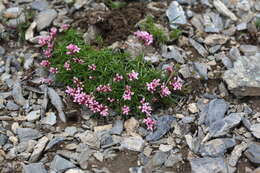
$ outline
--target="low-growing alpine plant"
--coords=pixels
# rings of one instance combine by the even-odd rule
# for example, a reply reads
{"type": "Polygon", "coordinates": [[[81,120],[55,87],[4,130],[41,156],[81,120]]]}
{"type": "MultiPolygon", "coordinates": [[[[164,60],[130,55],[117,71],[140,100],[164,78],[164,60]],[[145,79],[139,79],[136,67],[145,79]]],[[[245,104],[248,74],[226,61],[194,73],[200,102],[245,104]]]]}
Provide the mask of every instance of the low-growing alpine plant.
{"type": "MultiPolygon", "coordinates": [[[[164,71],[157,70],[152,64],[143,61],[142,55],[132,60],[127,54],[118,52],[108,49],[97,49],[85,44],[80,34],[75,30],[69,29],[68,25],[63,25],[59,30],[64,32],[57,36],[58,30],[52,27],[48,36],[44,36],[39,39],[39,43],[43,48],[43,53],[46,58],[39,64],[50,71],[49,72],[55,74],[55,80],[60,83],[66,86],[65,92],[72,98],[74,102],[80,105],[84,105],[94,113],[103,116],[108,116],[111,112],[115,112],[119,115],[126,116],[138,116],[144,118],[144,122],[149,130],[153,130],[156,122],[151,116],[153,111],[154,106],[159,105],[163,106],[175,103],[178,98],[178,91],[181,90],[183,82],[176,74],[174,67],[170,66],[164,71]]],[[[149,33],[145,31],[138,31],[133,34],[143,41],[145,45],[149,45],[153,43],[153,36],[149,33]]],[[[45,77],[41,82],[50,84],[53,81],[45,77]]]]}

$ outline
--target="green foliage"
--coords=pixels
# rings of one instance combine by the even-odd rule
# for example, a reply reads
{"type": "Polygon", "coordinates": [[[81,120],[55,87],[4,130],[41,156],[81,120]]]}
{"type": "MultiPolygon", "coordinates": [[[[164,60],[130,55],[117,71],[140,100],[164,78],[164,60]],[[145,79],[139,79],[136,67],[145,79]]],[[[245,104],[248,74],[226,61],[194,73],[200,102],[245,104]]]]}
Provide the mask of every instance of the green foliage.
{"type": "Polygon", "coordinates": [[[23,22],[18,25],[17,24],[17,28],[18,38],[20,42],[24,42],[25,40],[25,33],[29,26],[30,26],[31,22],[31,21],[34,17],[35,16],[35,12],[34,11],[30,9],[26,10],[24,8],[23,12],[24,11],[25,18],[25,22],[23,22]]]}
{"type": "Polygon", "coordinates": [[[117,1],[107,0],[106,0],[105,4],[111,9],[117,9],[125,7],[127,4],[126,2],[117,1]]]}
{"type": "Polygon", "coordinates": [[[97,50],[88,45],[86,45],[81,37],[81,35],[74,30],[69,30],[67,31],[56,39],[53,56],[50,60],[52,67],[56,67],[60,70],[56,75],[56,81],[65,85],[63,86],[75,86],[72,80],[74,76],[84,83],[84,91],[87,93],[92,93],[100,103],[107,105],[120,114],[122,105],[128,105],[131,109],[131,115],[142,115],[138,107],[142,98],[151,103],[154,98],[157,98],[159,102],[163,106],[176,103],[177,94],[171,94],[170,96],[162,98],[159,93],[151,94],[146,87],[146,83],[150,82],[154,79],[161,79],[161,82],[166,82],[172,79],[175,75],[169,75],[157,69],[151,64],[143,61],[142,55],[134,59],[129,58],[129,55],[123,53],[115,52],[109,49],[105,49],[97,50]],[[80,52],[75,55],[66,55],[66,46],[71,43],[75,44],[81,48],[80,52]],[[134,94],[131,101],[125,101],[122,97],[126,85],[131,86],[131,90],[134,94]],[[104,93],[96,92],[96,88],[100,85],[107,85],[108,83],[111,87],[113,92],[104,93]],[[127,75],[133,70],[139,73],[138,80],[129,81],[127,75]],[[113,79],[117,73],[118,74],[122,75],[124,79],[119,82],[114,82],[113,79]],[[64,68],[64,64],[67,60],[71,63],[72,70],[68,71],[64,68]],[[85,61],[85,63],[81,64],[73,62],[71,58],[79,58],[85,61]],[[97,68],[95,71],[87,69],[90,64],[95,64],[97,68]],[[111,103],[106,98],[112,98],[118,100],[117,102],[111,103]],[[93,76],[93,79],[88,78],[93,76]]]}
{"type": "Polygon", "coordinates": [[[95,43],[100,47],[102,47],[104,44],[104,40],[102,36],[101,35],[97,35],[95,39],[95,43]]]}
{"type": "Polygon", "coordinates": [[[155,24],[154,20],[152,16],[148,16],[145,21],[140,24],[141,29],[150,33],[154,36],[153,37],[157,43],[166,43],[164,42],[168,41],[168,39],[166,35],[162,29],[158,28],[155,24]]]}
{"type": "Polygon", "coordinates": [[[259,31],[260,29],[260,18],[257,18],[255,22],[256,27],[259,31]]]}
{"type": "Polygon", "coordinates": [[[182,30],[178,29],[175,29],[171,31],[170,34],[170,39],[173,40],[178,40],[179,38],[182,34],[182,30]]]}

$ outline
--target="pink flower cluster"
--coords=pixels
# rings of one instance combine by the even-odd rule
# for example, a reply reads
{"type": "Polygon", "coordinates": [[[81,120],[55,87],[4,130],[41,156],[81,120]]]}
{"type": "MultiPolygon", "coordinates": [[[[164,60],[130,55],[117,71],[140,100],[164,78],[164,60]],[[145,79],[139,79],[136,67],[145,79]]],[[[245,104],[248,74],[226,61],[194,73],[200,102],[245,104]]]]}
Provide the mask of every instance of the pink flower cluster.
{"type": "Polygon", "coordinates": [[[69,61],[66,61],[64,64],[64,68],[68,71],[72,70],[71,69],[71,63],[70,65],[69,61]]]}
{"type": "Polygon", "coordinates": [[[49,67],[51,63],[50,64],[49,60],[42,60],[40,64],[41,66],[45,67],[49,67]]]}
{"type": "Polygon", "coordinates": [[[107,92],[111,92],[112,90],[111,86],[109,85],[100,85],[95,89],[99,92],[106,93],[107,92]]]}
{"type": "Polygon", "coordinates": [[[51,28],[50,33],[50,35],[46,36],[41,36],[38,41],[38,44],[42,46],[47,46],[47,49],[44,50],[43,53],[47,58],[49,58],[53,55],[52,54],[54,43],[54,38],[56,37],[57,33],[57,28],[51,28]]]}
{"type": "Polygon", "coordinates": [[[83,88],[80,87],[74,88],[67,86],[67,88],[65,92],[72,97],[73,97],[73,102],[77,103],[81,105],[84,105],[89,108],[92,112],[97,113],[98,113],[103,116],[107,116],[109,113],[108,107],[102,104],[101,104],[97,101],[96,100],[94,96],[86,94],[87,93],[83,92],[83,88]]]}
{"type": "Polygon", "coordinates": [[[148,83],[146,83],[147,89],[149,91],[152,93],[154,93],[155,92],[157,87],[160,86],[160,79],[154,79],[152,82],[148,83]]]}
{"type": "Polygon", "coordinates": [[[138,108],[140,109],[143,114],[144,112],[147,116],[151,116],[152,106],[151,108],[150,103],[146,102],[145,101],[144,97],[140,102],[141,104],[138,108]]]}
{"type": "Polygon", "coordinates": [[[66,52],[67,55],[71,55],[79,52],[80,50],[80,49],[77,45],[73,44],[69,44],[66,48],[68,49],[68,52],[66,52]]]}
{"type": "Polygon", "coordinates": [[[134,71],[133,69],[132,72],[128,74],[128,77],[130,81],[137,80],[138,78],[139,73],[134,71]]]}
{"type": "Polygon", "coordinates": [[[125,90],[123,95],[123,99],[126,100],[131,100],[132,95],[134,95],[134,92],[131,91],[131,86],[126,85],[125,90]]]}
{"type": "Polygon", "coordinates": [[[76,63],[82,64],[86,62],[85,61],[79,58],[73,58],[73,61],[76,63]]]}
{"type": "Polygon", "coordinates": [[[183,81],[178,77],[179,78],[175,78],[175,82],[171,82],[171,84],[173,88],[173,90],[181,90],[183,83],[183,81]]]}
{"type": "Polygon", "coordinates": [[[54,74],[58,73],[58,68],[50,67],[49,71],[54,74]]]}
{"type": "Polygon", "coordinates": [[[90,64],[92,65],[88,65],[89,70],[91,70],[95,71],[96,69],[96,65],[94,64],[90,64]]]}
{"type": "Polygon", "coordinates": [[[161,84],[161,92],[160,90],[161,97],[166,97],[170,95],[171,93],[171,92],[167,86],[166,87],[164,83],[162,86],[161,84]]]}
{"type": "Polygon", "coordinates": [[[130,110],[129,106],[124,105],[121,109],[122,110],[122,114],[127,115],[129,114],[130,110]]]}
{"type": "Polygon", "coordinates": [[[118,74],[116,74],[116,75],[113,79],[114,82],[118,82],[122,80],[123,80],[123,76],[118,74]]]}
{"type": "Polygon", "coordinates": [[[143,40],[145,45],[147,45],[147,46],[152,44],[153,42],[153,36],[147,32],[145,31],[137,31],[133,33],[135,34],[134,35],[140,39],[143,40]]]}
{"type": "Polygon", "coordinates": [[[144,119],[143,122],[144,123],[146,124],[148,130],[154,131],[152,130],[154,130],[154,126],[156,123],[157,122],[150,117],[148,117],[144,119]]]}

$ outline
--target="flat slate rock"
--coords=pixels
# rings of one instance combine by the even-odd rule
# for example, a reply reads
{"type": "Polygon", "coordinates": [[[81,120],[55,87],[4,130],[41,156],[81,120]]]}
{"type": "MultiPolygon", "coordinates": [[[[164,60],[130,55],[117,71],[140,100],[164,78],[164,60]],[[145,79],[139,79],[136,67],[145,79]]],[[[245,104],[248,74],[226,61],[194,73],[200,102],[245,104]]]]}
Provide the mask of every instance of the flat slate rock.
{"type": "Polygon", "coordinates": [[[21,142],[27,141],[40,138],[42,135],[39,131],[34,129],[28,128],[17,128],[17,134],[20,141],[21,142]]]}
{"type": "Polygon", "coordinates": [[[47,173],[46,169],[45,169],[43,164],[40,162],[38,163],[34,163],[27,165],[25,165],[23,169],[24,173],[47,173]]]}
{"type": "Polygon", "coordinates": [[[256,164],[260,164],[260,143],[254,142],[250,144],[249,143],[247,150],[244,152],[246,156],[251,162],[256,164]]]}
{"type": "Polygon", "coordinates": [[[58,172],[63,172],[71,168],[76,168],[76,166],[72,163],[69,161],[58,155],[56,155],[51,163],[50,167],[51,169],[52,170],[58,172]]]}
{"type": "Polygon", "coordinates": [[[157,121],[157,126],[155,130],[156,131],[151,132],[146,136],[146,140],[149,141],[154,141],[158,140],[166,134],[171,128],[171,126],[172,122],[176,120],[173,116],[168,115],[164,115],[164,116],[159,117],[157,121]]]}

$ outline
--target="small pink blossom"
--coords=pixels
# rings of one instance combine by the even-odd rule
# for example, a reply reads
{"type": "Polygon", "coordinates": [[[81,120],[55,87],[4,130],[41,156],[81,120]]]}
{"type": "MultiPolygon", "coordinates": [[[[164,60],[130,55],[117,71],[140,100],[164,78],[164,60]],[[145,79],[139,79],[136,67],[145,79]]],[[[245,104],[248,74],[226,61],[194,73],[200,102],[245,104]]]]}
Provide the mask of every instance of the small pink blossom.
{"type": "Polygon", "coordinates": [[[78,78],[74,76],[73,79],[73,83],[79,88],[80,88],[84,87],[83,82],[81,82],[78,78]]]}
{"type": "Polygon", "coordinates": [[[150,117],[147,117],[147,118],[142,121],[146,124],[148,130],[154,131],[152,130],[154,130],[154,126],[156,123],[157,122],[150,117]]]}
{"type": "Polygon", "coordinates": [[[61,28],[62,31],[65,31],[69,29],[70,25],[68,24],[62,24],[60,28],[61,28]]]}
{"type": "Polygon", "coordinates": [[[155,92],[157,87],[160,86],[160,79],[155,79],[150,83],[146,83],[147,89],[149,91],[152,93],[154,93],[155,92]]]}
{"type": "Polygon", "coordinates": [[[96,65],[94,64],[90,64],[92,65],[88,65],[89,70],[91,70],[95,71],[96,69],[96,65]]]}
{"type": "Polygon", "coordinates": [[[50,67],[49,71],[54,74],[58,73],[58,68],[50,67]]]}
{"type": "Polygon", "coordinates": [[[85,61],[79,58],[73,58],[73,61],[80,64],[83,64],[85,61]]]}
{"type": "Polygon", "coordinates": [[[53,39],[56,35],[57,33],[57,28],[53,27],[53,29],[52,27],[50,31],[50,35],[53,39]]]}
{"type": "Polygon", "coordinates": [[[107,100],[111,103],[112,103],[116,100],[113,98],[112,98],[108,97],[107,100]]]}
{"type": "Polygon", "coordinates": [[[146,114],[148,116],[152,115],[151,114],[152,109],[150,105],[150,103],[144,101],[146,100],[144,98],[140,101],[141,105],[142,106],[137,107],[141,110],[141,112],[146,114]]]}
{"type": "Polygon", "coordinates": [[[162,86],[161,84],[161,92],[160,90],[161,97],[165,97],[170,95],[171,93],[171,92],[167,86],[166,87],[164,83],[162,86]]]}
{"type": "Polygon", "coordinates": [[[167,66],[165,70],[170,74],[173,72],[173,68],[171,64],[170,66],[167,66]]]}
{"type": "Polygon", "coordinates": [[[116,74],[116,75],[113,79],[114,82],[118,82],[122,80],[123,80],[123,76],[118,74],[116,74]]]}
{"type": "Polygon", "coordinates": [[[99,92],[103,92],[103,93],[107,92],[111,92],[112,90],[110,85],[100,85],[95,89],[99,92]]]}
{"type": "Polygon", "coordinates": [[[122,110],[122,114],[127,115],[129,114],[130,110],[131,109],[127,106],[125,105],[120,109],[122,110]]]}
{"type": "Polygon", "coordinates": [[[50,62],[47,60],[42,60],[40,64],[41,66],[45,67],[49,67],[50,66],[50,62]]]}
{"type": "Polygon", "coordinates": [[[139,79],[138,78],[139,73],[134,71],[133,69],[132,72],[128,74],[129,79],[130,81],[135,80],[139,79]]]}
{"type": "Polygon", "coordinates": [[[48,44],[48,43],[52,41],[52,37],[50,36],[40,36],[38,40],[38,44],[42,46],[44,46],[48,44]]]}
{"type": "Polygon", "coordinates": [[[71,69],[71,63],[70,65],[69,61],[66,61],[64,64],[64,68],[68,71],[72,70],[71,69]]]}
{"type": "Polygon", "coordinates": [[[149,45],[153,43],[153,35],[152,35],[145,31],[138,31],[134,32],[134,35],[138,38],[144,41],[144,44],[148,46],[149,45]]]}
{"type": "Polygon", "coordinates": [[[51,48],[47,48],[47,49],[43,51],[43,54],[48,58],[50,58],[52,55],[52,49],[51,48]]]}
{"type": "Polygon", "coordinates": [[[131,96],[134,95],[134,92],[131,91],[131,87],[127,85],[126,84],[125,90],[123,95],[123,99],[126,100],[131,100],[131,96]]]}
{"type": "Polygon", "coordinates": [[[77,45],[71,44],[69,44],[66,48],[70,51],[66,52],[67,55],[71,55],[72,54],[77,53],[81,50],[80,49],[77,45]]]}
{"type": "Polygon", "coordinates": [[[173,90],[181,90],[182,88],[182,84],[183,86],[182,81],[179,77],[177,78],[175,78],[175,82],[171,82],[171,84],[173,88],[173,90]]]}

